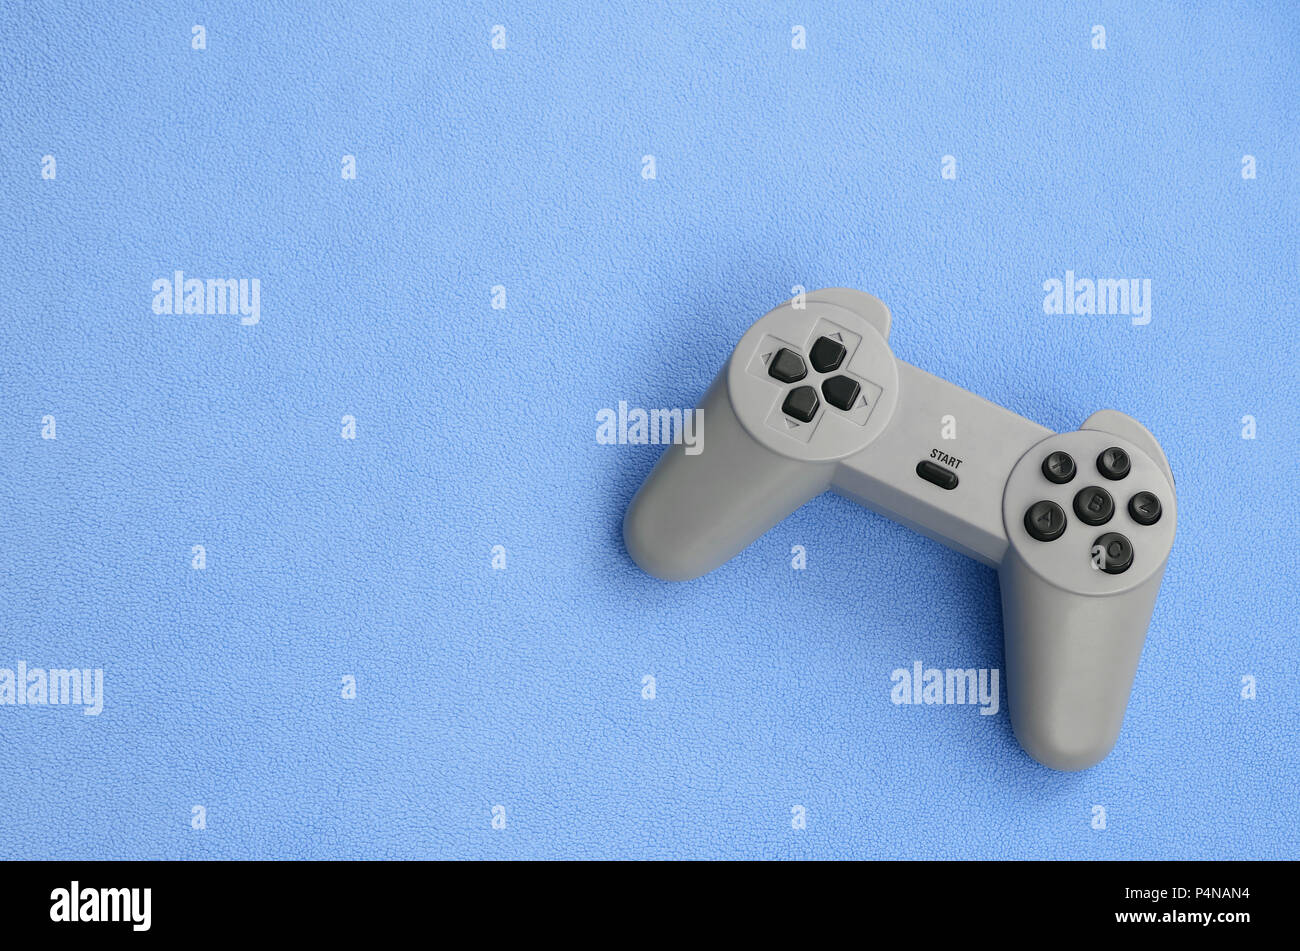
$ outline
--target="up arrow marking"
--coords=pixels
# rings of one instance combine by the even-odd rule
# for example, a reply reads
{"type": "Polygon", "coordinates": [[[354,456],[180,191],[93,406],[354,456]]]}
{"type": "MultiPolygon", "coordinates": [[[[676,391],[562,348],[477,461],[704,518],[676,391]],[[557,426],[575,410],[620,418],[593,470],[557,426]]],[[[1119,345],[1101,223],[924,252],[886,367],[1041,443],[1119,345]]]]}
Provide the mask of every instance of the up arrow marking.
{"type": "Polygon", "coordinates": [[[843,338],[839,332],[835,332],[830,336],[834,339],[842,342],[843,338]]]}
{"type": "Polygon", "coordinates": [[[772,356],[772,352],[768,352],[762,356],[762,359],[765,364],[769,362],[772,356]]]}

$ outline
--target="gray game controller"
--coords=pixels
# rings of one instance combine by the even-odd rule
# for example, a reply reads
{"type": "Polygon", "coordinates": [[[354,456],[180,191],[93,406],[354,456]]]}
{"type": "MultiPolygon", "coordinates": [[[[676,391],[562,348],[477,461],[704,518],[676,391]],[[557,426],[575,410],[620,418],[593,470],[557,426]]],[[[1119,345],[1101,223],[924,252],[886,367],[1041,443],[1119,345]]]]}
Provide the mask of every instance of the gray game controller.
{"type": "Polygon", "coordinates": [[[1158,442],[1140,423],[1114,409],[1093,413],[1077,431],[1059,434],[895,358],[889,348],[890,312],[880,300],[864,292],[839,288],[817,291],[778,306],[748,329],[702,400],[702,437],[691,455],[682,444],[669,447],[630,504],[623,527],[627,549],[639,567],[664,580],[691,580],[723,564],[804,503],[830,489],[998,570],[1003,604],[1008,702],[1014,733],[1030,756],[1056,770],[1082,770],[1104,759],[1117,739],[1175,531],[1176,501],[1172,471],[1158,442]]]}

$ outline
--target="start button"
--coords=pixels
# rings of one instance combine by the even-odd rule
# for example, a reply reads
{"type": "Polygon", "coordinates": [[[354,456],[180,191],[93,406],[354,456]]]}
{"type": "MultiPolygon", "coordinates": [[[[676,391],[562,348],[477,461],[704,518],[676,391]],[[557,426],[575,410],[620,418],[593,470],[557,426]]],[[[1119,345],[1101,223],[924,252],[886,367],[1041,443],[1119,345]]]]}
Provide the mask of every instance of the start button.
{"type": "Polygon", "coordinates": [[[930,460],[922,460],[916,467],[917,474],[926,480],[946,490],[953,490],[958,484],[958,477],[955,472],[930,460]]]}

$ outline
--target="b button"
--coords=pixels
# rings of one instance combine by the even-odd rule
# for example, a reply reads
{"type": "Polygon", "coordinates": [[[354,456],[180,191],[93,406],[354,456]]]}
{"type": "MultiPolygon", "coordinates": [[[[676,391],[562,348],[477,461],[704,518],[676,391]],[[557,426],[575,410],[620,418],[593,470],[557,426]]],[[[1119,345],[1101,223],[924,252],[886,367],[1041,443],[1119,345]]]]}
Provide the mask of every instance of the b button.
{"type": "Polygon", "coordinates": [[[1081,490],[1075,497],[1073,505],[1076,515],[1084,522],[1089,525],[1102,525],[1109,521],[1113,515],[1114,509],[1113,499],[1105,489],[1095,486],[1090,486],[1081,490]]]}

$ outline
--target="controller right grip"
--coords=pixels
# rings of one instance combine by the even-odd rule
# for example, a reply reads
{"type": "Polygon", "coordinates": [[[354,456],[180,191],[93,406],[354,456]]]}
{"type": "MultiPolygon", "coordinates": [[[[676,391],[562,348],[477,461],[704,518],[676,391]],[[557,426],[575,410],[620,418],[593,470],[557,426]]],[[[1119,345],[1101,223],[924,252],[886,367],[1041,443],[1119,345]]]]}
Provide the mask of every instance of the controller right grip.
{"type": "Polygon", "coordinates": [[[835,463],[808,463],[778,455],[757,442],[739,422],[728,394],[725,365],[702,400],[697,454],[689,454],[683,444],[670,445],[631,502],[624,520],[624,541],[629,554],[641,569],[662,580],[693,580],[725,563],[797,508],[828,489],[835,463]]]}
{"type": "Polygon", "coordinates": [[[1007,695],[1013,729],[1021,745],[1039,762],[1056,770],[1084,770],[1105,758],[1118,739],[1165,565],[1135,587],[1115,594],[1090,595],[1062,590],[1036,574],[1012,547],[999,570],[1003,609],[1007,695]]]}

